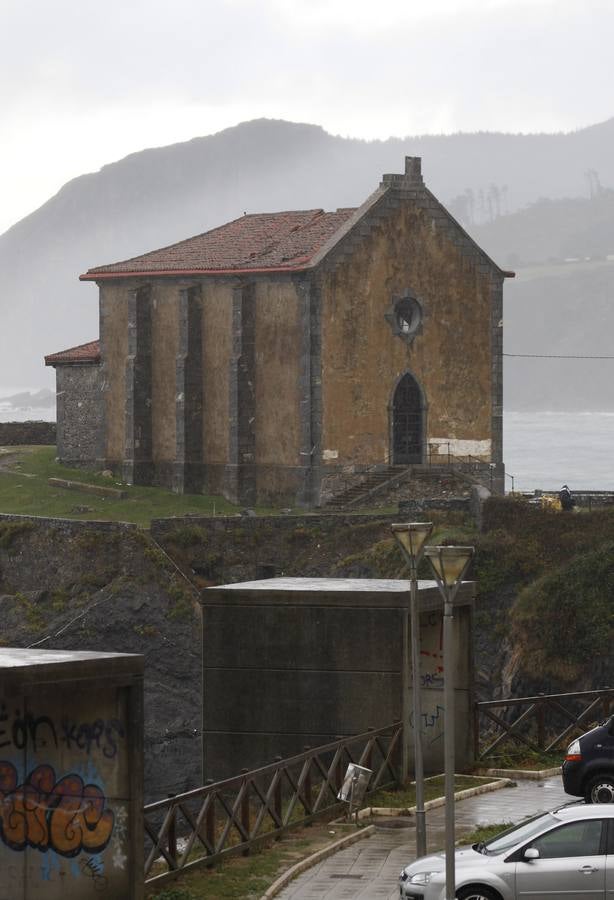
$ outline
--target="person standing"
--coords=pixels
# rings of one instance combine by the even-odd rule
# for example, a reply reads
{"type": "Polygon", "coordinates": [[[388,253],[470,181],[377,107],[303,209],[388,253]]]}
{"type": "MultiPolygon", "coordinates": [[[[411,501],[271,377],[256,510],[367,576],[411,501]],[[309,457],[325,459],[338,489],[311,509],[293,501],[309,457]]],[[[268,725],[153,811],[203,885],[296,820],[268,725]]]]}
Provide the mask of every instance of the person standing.
{"type": "Polygon", "coordinates": [[[561,506],[562,511],[568,511],[572,510],[575,504],[575,501],[571,492],[568,485],[564,484],[559,492],[559,499],[561,506]]]}

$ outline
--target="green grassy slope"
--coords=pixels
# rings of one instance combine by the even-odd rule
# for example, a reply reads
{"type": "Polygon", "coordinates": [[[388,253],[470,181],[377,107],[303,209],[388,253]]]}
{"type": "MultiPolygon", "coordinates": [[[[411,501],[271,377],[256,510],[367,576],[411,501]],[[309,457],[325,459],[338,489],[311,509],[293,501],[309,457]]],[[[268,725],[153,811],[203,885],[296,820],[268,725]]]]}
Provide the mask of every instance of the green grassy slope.
{"type": "Polygon", "coordinates": [[[219,496],[191,495],[177,495],[163,488],[120,486],[128,492],[127,499],[104,498],[88,492],[70,490],[48,485],[48,478],[53,477],[108,487],[118,487],[117,481],[89,472],[68,468],[55,462],[55,447],[11,448],[11,452],[0,455],[0,512],[18,514],[77,519],[93,519],[131,522],[147,528],[152,518],[180,515],[192,513],[203,515],[217,514],[232,515],[240,510],[219,496]]]}

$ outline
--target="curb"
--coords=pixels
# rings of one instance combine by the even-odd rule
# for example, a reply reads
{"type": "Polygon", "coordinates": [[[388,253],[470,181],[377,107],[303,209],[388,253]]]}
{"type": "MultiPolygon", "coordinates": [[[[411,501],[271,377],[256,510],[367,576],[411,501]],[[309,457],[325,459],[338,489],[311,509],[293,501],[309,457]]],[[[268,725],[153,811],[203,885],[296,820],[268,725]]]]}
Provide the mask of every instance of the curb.
{"type": "Polygon", "coordinates": [[[561,774],[561,765],[541,770],[530,770],[498,769],[494,768],[485,770],[486,774],[491,776],[516,779],[535,780],[540,780],[561,774]]]}
{"type": "Polygon", "coordinates": [[[342,849],[360,840],[371,836],[376,830],[373,824],[353,833],[345,836],[300,861],[291,867],[273,882],[259,900],[270,900],[275,897],[296,877],[303,872],[342,849]]]}
{"type": "MultiPolygon", "coordinates": [[[[270,900],[275,897],[297,876],[345,847],[372,835],[376,829],[376,825],[370,825],[361,830],[341,838],[295,864],[280,876],[267,890],[259,900],[270,900]]],[[[455,801],[460,801],[471,797],[509,787],[515,787],[515,782],[509,778],[500,779],[455,793],[455,801]]],[[[383,817],[387,816],[415,815],[416,806],[409,808],[377,808],[367,807],[358,812],[358,819],[368,818],[374,815],[383,817]]],[[[425,803],[425,811],[445,806],[445,796],[425,803]]]]}
{"type": "MultiPolygon", "coordinates": [[[[456,802],[486,793],[488,793],[508,787],[516,787],[515,782],[509,778],[502,778],[495,781],[491,782],[461,791],[455,793],[454,798],[456,802]]],[[[390,816],[415,815],[416,806],[408,808],[389,808],[371,807],[360,810],[358,814],[358,819],[368,818],[373,815],[383,817],[390,816]]],[[[445,805],[445,797],[441,797],[425,803],[424,807],[426,811],[433,809],[439,808],[445,805]]]]}

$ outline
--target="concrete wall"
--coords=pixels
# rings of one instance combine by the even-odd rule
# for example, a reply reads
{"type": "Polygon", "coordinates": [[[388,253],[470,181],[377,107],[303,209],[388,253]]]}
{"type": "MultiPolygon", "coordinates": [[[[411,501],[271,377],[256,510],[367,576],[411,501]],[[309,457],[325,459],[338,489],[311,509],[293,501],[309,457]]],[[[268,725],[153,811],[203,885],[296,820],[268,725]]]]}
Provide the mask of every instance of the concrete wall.
{"type": "Polygon", "coordinates": [[[79,654],[33,651],[0,650],[0,900],[61,900],[68,896],[77,900],[129,900],[142,897],[142,744],[142,661],[137,657],[114,657],[110,654],[79,654]]]}
{"type": "Polygon", "coordinates": [[[102,390],[102,379],[100,365],[56,365],[57,444],[57,454],[60,461],[68,465],[90,464],[101,456],[102,390]]]}
{"type": "MultiPolygon", "coordinates": [[[[308,579],[274,579],[266,581],[208,589],[203,594],[204,637],[203,663],[204,772],[207,778],[225,778],[242,769],[269,763],[278,755],[285,757],[336,738],[391,724],[401,718],[401,674],[403,619],[407,609],[407,582],[331,580],[346,587],[331,590],[326,579],[312,579],[310,590],[303,587],[308,579]],[[295,585],[284,590],[279,584],[295,585]]],[[[443,659],[441,643],[442,619],[439,596],[432,583],[422,583],[421,639],[422,643],[423,722],[421,728],[427,771],[441,771],[443,763],[443,659]]],[[[472,760],[472,706],[471,585],[467,585],[455,613],[455,655],[457,735],[457,764],[460,770],[472,760]]]]}

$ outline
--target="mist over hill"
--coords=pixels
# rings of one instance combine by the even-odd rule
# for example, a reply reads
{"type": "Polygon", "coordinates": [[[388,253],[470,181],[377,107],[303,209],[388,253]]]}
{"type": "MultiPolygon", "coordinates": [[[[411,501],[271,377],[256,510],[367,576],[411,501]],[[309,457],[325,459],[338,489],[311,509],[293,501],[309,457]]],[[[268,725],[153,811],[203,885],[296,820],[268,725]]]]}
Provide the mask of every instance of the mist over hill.
{"type": "MultiPolygon", "coordinates": [[[[506,346],[517,342],[524,349],[536,345],[544,352],[562,352],[560,346],[591,348],[613,330],[614,267],[606,264],[570,271],[563,258],[609,253],[609,237],[614,231],[614,153],[614,119],[570,134],[513,135],[485,133],[399,138],[369,142],[332,136],[317,126],[261,119],[187,142],[139,152],[67,183],[55,197],[0,236],[0,361],[0,387],[53,385],[53,371],[43,369],[43,355],[92,339],[99,333],[96,286],[78,283],[78,275],[89,267],[133,256],[208,229],[247,212],[359,205],[375,188],[384,172],[402,171],[404,155],[422,155],[426,182],[501,266],[549,262],[549,271],[524,277],[522,268],[517,283],[506,287],[506,346]]],[[[520,408],[612,408],[609,384],[583,378],[565,368],[554,374],[549,362],[540,376],[540,388],[521,366],[506,366],[506,402],[520,408]]]]}

